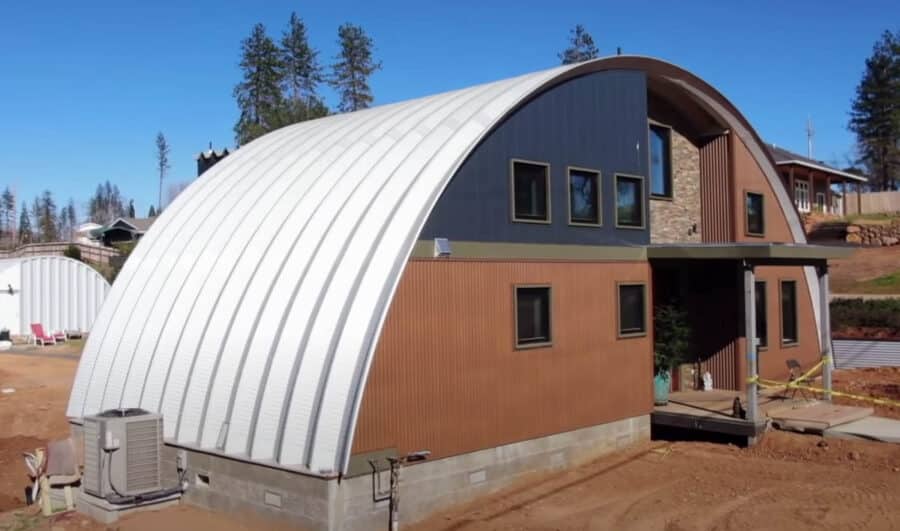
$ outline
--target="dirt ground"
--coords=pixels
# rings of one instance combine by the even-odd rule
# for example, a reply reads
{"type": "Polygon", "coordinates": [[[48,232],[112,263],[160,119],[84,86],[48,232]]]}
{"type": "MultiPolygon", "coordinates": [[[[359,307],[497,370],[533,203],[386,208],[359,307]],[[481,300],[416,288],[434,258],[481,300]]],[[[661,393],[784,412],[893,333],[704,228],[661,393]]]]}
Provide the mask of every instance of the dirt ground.
{"type": "MultiPolygon", "coordinates": [[[[836,370],[833,375],[833,389],[851,394],[889,399],[900,403],[900,367],[882,367],[876,368],[845,370],[836,370]]],[[[897,419],[900,419],[900,406],[874,404],[836,396],[833,401],[838,404],[873,407],[876,415],[897,419]]]]}
{"type": "Polygon", "coordinates": [[[669,531],[696,530],[807,529],[900,529],[900,446],[873,442],[826,440],[807,435],[771,432],[752,450],[711,443],[674,443],[652,442],[621,451],[568,472],[532,479],[526,484],[506,490],[467,506],[436,516],[415,527],[419,530],[599,530],[603,529],[632,530],[659,529],[669,531]]]}
{"type": "Polygon", "coordinates": [[[900,246],[892,246],[890,247],[858,248],[849,258],[830,261],[829,266],[831,289],[833,293],[857,293],[856,289],[861,282],[892,274],[900,270],[900,246]]]}
{"type": "MultiPolygon", "coordinates": [[[[652,442],[632,447],[566,472],[528,477],[521,483],[466,506],[438,515],[414,527],[419,530],[591,530],[595,529],[736,530],[763,529],[900,529],[900,445],[855,441],[822,440],[818,437],[772,432],[752,450],[717,444],[652,442]]],[[[15,389],[14,393],[0,393],[0,530],[119,530],[130,531],[213,529],[227,531],[274,528],[271,522],[212,513],[188,506],[130,515],[109,528],[74,513],[47,519],[38,515],[35,507],[24,507],[24,490],[28,483],[21,453],[69,433],[64,411],[77,362],[77,346],[33,350],[19,355],[0,354],[0,389],[15,389]]],[[[900,369],[838,371],[835,375],[835,387],[865,393],[898,393],[900,369]]],[[[899,419],[899,411],[878,411],[899,419]]]]}
{"type": "Polygon", "coordinates": [[[58,531],[75,529],[89,531],[116,529],[124,531],[156,531],[162,529],[169,531],[195,530],[247,531],[255,529],[273,529],[271,522],[261,522],[251,514],[242,519],[209,512],[188,506],[180,506],[160,511],[138,513],[124,518],[113,526],[108,527],[77,514],[67,514],[48,519],[40,516],[36,506],[25,507],[25,488],[30,484],[21,452],[33,452],[36,447],[43,446],[50,440],[68,437],[70,428],[64,415],[82,344],[71,344],[29,349],[19,354],[0,353],[0,531],[14,531],[39,530],[58,531]]]}

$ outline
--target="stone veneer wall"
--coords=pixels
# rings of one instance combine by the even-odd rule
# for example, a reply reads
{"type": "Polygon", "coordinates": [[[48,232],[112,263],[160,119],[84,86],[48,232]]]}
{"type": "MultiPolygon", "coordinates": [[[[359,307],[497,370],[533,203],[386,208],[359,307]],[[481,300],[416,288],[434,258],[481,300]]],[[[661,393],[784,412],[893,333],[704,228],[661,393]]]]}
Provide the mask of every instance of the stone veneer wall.
{"type": "Polygon", "coordinates": [[[650,217],[651,243],[701,242],[701,209],[699,148],[672,128],[671,134],[673,181],[673,197],[672,201],[651,199],[650,204],[650,217]]]}

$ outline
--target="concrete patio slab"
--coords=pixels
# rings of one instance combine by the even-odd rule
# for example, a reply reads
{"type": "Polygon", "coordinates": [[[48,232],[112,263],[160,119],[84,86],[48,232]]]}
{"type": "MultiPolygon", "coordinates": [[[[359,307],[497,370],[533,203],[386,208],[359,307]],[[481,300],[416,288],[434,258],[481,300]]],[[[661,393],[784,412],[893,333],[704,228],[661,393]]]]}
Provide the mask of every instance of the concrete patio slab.
{"type": "Polygon", "coordinates": [[[806,432],[813,432],[820,433],[827,429],[867,418],[873,414],[873,408],[868,408],[836,405],[826,402],[817,402],[804,407],[785,407],[767,410],[767,414],[772,420],[773,425],[779,429],[806,432]]]}
{"type": "Polygon", "coordinates": [[[823,434],[826,437],[872,440],[885,442],[900,443],[900,420],[891,419],[883,417],[869,416],[869,417],[826,429],[823,434]]]}

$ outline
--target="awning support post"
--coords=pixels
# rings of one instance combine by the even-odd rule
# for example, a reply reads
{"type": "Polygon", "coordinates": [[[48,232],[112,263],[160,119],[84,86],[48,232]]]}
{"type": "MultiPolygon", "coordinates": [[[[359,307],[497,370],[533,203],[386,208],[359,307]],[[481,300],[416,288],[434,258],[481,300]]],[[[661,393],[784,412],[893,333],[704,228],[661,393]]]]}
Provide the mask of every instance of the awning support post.
{"type": "Polygon", "coordinates": [[[754,268],[751,263],[743,261],[745,333],[747,370],[748,376],[746,385],[747,403],[747,419],[755,424],[758,420],[758,387],[757,383],[758,373],[756,328],[755,287],[755,277],[754,268]]]}
{"type": "Polygon", "coordinates": [[[821,339],[820,341],[823,361],[823,386],[825,390],[825,400],[830,401],[832,397],[831,393],[832,389],[832,374],[833,364],[831,334],[830,309],[829,276],[827,263],[817,266],[819,286],[820,306],[820,323],[821,339]]]}

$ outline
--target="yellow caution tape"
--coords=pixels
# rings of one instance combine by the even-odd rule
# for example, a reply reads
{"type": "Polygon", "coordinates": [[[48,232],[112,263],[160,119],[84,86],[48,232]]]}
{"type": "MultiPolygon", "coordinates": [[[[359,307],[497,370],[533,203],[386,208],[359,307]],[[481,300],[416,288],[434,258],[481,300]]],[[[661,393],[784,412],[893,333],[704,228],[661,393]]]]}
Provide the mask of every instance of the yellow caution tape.
{"type": "Polygon", "coordinates": [[[893,400],[882,398],[851,394],[833,390],[829,391],[823,388],[811,386],[803,381],[810,377],[814,371],[821,367],[824,363],[829,362],[831,358],[826,356],[811,369],[799,377],[789,382],[784,382],[759,378],[758,375],[752,378],[748,378],[748,383],[755,383],[765,388],[773,388],[798,389],[807,390],[824,394],[830,393],[833,396],[843,397],[854,400],[870,402],[876,404],[896,407],[900,407],[900,401],[893,400]]]}

